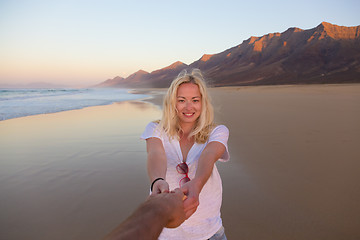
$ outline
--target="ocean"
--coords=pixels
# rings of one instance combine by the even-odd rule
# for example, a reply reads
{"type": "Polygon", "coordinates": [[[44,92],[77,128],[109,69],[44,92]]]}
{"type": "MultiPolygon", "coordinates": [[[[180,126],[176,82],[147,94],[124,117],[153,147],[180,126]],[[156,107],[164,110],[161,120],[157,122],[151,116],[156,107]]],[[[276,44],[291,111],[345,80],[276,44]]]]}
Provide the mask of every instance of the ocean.
{"type": "Polygon", "coordinates": [[[140,99],[148,97],[147,95],[137,94],[131,94],[128,89],[101,89],[89,88],[87,89],[0,89],[0,121],[15,118],[33,115],[59,112],[64,111],[84,108],[86,107],[102,105],[108,105],[117,102],[140,99]]]}

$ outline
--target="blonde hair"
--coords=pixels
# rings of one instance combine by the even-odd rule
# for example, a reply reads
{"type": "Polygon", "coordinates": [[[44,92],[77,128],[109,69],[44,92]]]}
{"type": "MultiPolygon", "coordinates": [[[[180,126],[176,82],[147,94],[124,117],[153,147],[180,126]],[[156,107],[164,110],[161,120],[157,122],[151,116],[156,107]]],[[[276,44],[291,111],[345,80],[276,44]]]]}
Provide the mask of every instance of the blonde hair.
{"type": "Polygon", "coordinates": [[[208,139],[211,132],[214,127],[214,113],[213,108],[210,97],[208,93],[207,87],[202,74],[199,69],[193,69],[190,74],[185,70],[181,71],[177,77],[177,78],[173,80],[164,98],[163,105],[162,119],[158,121],[160,129],[164,130],[167,135],[171,138],[175,138],[179,139],[179,134],[182,130],[180,126],[179,121],[176,110],[176,103],[177,91],[180,85],[186,83],[192,83],[197,85],[201,94],[202,100],[202,109],[200,115],[195,124],[195,125],[189,135],[189,138],[195,136],[195,142],[200,144],[205,143],[208,139]]]}

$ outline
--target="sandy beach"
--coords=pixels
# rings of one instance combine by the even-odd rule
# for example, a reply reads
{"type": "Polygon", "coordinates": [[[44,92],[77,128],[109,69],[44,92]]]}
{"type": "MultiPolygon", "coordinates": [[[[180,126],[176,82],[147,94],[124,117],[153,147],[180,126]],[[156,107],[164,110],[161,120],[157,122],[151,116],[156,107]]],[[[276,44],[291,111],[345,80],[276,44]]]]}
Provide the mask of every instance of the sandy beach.
{"type": "MultiPolygon", "coordinates": [[[[217,163],[224,187],[222,215],[228,240],[237,239],[257,240],[261,239],[292,240],[351,240],[360,239],[360,160],[360,84],[344,85],[270,86],[217,88],[211,90],[217,122],[224,124],[230,129],[229,147],[231,158],[229,163],[217,163]]],[[[161,89],[146,91],[155,97],[144,101],[131,101],[58,113],[39,115],[0,121],[0,239],[13,240],[27,239],[48,240],[100,239],[130,214],[148,195],[149,183],[146,171],[146,158],[145,143],[139,138],[147,123],[161,117],[161,89]]]]}

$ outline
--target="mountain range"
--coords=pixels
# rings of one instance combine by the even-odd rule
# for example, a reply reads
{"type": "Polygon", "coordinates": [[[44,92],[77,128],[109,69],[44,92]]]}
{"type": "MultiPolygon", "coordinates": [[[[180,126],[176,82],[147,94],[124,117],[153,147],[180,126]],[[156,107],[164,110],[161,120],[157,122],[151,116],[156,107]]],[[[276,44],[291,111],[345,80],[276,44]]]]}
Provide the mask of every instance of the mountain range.
{"type": "Polygon", "coordinates": [[[168,87],[172,81],[182,69],[198,68],[203,72],[206,78],[210,80],[211,86],[273,85],[286,84],[342,83],[360,83],[360,26],[351,27],[339,26],[327,22],[323,22],[315,28],[304,30],[297,28],[291,28],[281,33],[272,33],[259,37],[251,37],[240,44],[217,54],[205,54],[198,60],[188,65],[178,61],[167,67],[151,72],[140,70],[126,78],[116,77],[100,83],[95,87],[112,87],[135,88],[158,87],[168,87]]]}

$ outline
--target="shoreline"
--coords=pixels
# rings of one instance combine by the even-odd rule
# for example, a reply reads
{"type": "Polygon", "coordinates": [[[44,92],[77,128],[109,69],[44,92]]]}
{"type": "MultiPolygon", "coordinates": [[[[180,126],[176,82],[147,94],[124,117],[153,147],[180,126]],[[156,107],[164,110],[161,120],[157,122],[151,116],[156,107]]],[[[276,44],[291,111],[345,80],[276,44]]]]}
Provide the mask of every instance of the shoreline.
{"type": "MultiPolygon", "coordinates": [[[[2,120],[0,118],[0,123],[4,121],[12,120],[13,119],[24,118],[39,115],[54,114],[62,112],[80,110],[94,107],[107,106],[112,105],[117,103],[126,102],[140,101],[150,103],[161,108],[162,106],[163,97],[167,90],[167,88],[137,88],[135,89],[128,89],[128,93],[133,94],[148,95],[149,97],[142,98],[131,100],[116,101],[112,103],[108,104],[90,106],[79,108],[54,112],[46,113],[35,114],[31,115],[18,117],[2,120]]],[[[210,93],[219,90],[231,91],[252,90],[280,89],[287,90],[296,89],[296,90],[316,87],[318,89],[332,87],[345,87],[345,88],[353,86],[355,87],[360,86],[360,83],[345,83],[341,84],[335,83],[333,84],[309,84],[287,85],[270,85],[248,86],[233,86],[215,87],[209,88],[210,93]]]]}

